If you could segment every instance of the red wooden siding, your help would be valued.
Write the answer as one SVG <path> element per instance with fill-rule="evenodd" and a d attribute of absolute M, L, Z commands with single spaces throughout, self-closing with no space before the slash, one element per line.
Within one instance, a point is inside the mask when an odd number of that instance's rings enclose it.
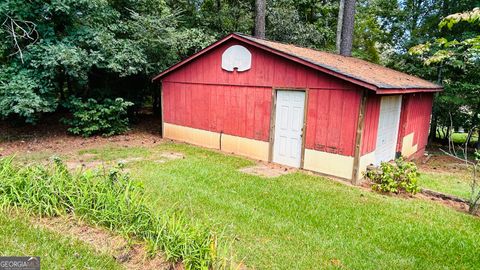
<path fill-rule="evenodd" d="M 228 72 L 221 69 L 221 56 L 225 49 L 240 42 L 230 41 L 207 53 L 201 57 L 167 75 L 162 79 L 164 110 L 164 121 L 168 123 L 259 140 L 269 141 L 272 88 L 283 88 L 308 89 L 306 148 L 352 156 L 354 152 L 355 133 L 361 96 L 361 92 L 358 87 L 329 75 L 314 70 L 246 44 L 241 44 L 249 49 L 252 54 L 252 68 L 244 72 Z"/>
<path fill-rule="evenodd" d="M 323 90 L 311 89 L 309 93 L 309 98 L 307 115 L 306 148 L 326 152 L 350 156 L 354 156 L 355 132 L 357 125 L 359 109 L 361 97 L 361 91 L 355 90 Z"/>
<path fill-rule="evenodd" d="M 259 140 L 268 141 L 269 137 L 269 133 L 271 102 L 271 89 L 267 89 L 259 87 L 238 87 L 230 86 L 176 83 L 164 82 L 163 87 L 164 111 L 164 121 L 173 124 L 238 136 Z"/>
<path fill-rule="evenodd" d="M 376 147 L 376 142 L 377 136 L 379 115 L 380 109 L 381 96 L 371 93 L 367 98 L 367 102 L 365 112 L 365 119 L 362 139 L 361 156 L 375 151 Z"/>
<path fill-rule="evenodd" d="M 355 86 L 332 76 L 318 72 L 314 70 L 281 57 L 272 54 L 247 44 L 243 44 L 237 41 L 229 41 L 188 64 L 183 66 L 169 74 L 161 82 L 177 82 L 210 85 L 246 86 L 269 87 L 315 88 L 328 89 L 350 89 Z M 250 70 L 241 73 L 233 72 L 229 72 L 221 69 L 221 56 L 225 49 L 236 44 L 240 44 L 250 50 L 252 54 L 252 66 Z"/>
<path fill-rule="evenodd" d="M 408 94 L 403 96 L 403 101 L 399 130 L 399 136 L 397 146 L 397 151 L 401 151 L 402 147 L 403 138 L 413 132 L 414 134 L 413 141 L 413 145 L 417 144 L 418 146 L 416 155 L 422 155 L 424 151 L 428 141 L 429 128 L 433 102 L 433 93 L 415 93 L 413 94 Z"/>

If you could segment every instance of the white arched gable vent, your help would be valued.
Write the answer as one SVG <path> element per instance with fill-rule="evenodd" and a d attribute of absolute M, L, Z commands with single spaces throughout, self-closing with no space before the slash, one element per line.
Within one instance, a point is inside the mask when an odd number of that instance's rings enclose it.
<path fill-rule="evenodd" d="M 249 50 L 243 46 L 239 45 L 233 45 L 224 51 L 222 55 L 222 69 L 229 71 L 234 71 L 236 68 L 238 72 L 246 71 L 251 68 L 251 60 L 252 56 Z"/>

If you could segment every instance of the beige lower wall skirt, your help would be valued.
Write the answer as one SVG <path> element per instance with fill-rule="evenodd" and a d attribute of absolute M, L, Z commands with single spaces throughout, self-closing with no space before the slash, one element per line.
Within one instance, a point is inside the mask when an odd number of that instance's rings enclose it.
<path fill-rule="evenodd" d="M 414 133 L 415 132 L 412 132 L 404 137 L 402 141 L 402 147 L 401 152 L 402 156 L 407 157 L 409 157 L 414 154 L 418 151 L 418 146 L 417 144 L 413 145 Z"/>
<path fill-rule="evenodd" d="M 221 150 L 223 151 L 230 152 L 249 157 L 255 159 L 266 161 L 268 161 L 269 151 L 269 143 L 264 141 L 255 140 L 231 135 L 223 134 L 221 141 Z"/>
<path fill-rule="evenodd" d="M 310 170 L 346 179 L 351 179 L 352 177 L 353 166 L 354 158 L 350 156 L 346 156 L 324 152 L 309 149 L 305 149 L 304 164 L 304 169 Z"/>
<path fill-rule="evenodd" d="M 176 125 L 168 123 L 164 123 L 164 137 L 176 140 L 187 142 L 192 144 L 206 147 L 210 148 L 219 149 L 220 143 L 220 133 L 217 133 L 199 129 Z"/>
<path fill-rule="evenodd" d="M 268 161 L 269 153 L 269 143 L 264 141 L 255 140 L 241 137 L 224 134 L 198 129 L 166 123 L 164 123 L 164 137 L 167 138 L 185 142 L 200 146 L 216 149 L 220 149 L 223 151 L 240 155 L 259 160 Z M 338 177 L 346 179 L 351 179 L 352 175 L 354 158 L 350 156 L 346 156 L 324 152 L 309 149 L 305 149 L 304 164 L 304 169 Z M 374 163 L 374 152 L 361 156 L 360 161 L 360 173 L 364 172 L 369 164 Z"/>
<path fill-rule="evenodd" d="M 167 138 L 190 143 L 196 145 L 210 148 L 219 149 L 223 151 L 245 156 L 250 158 L 268 161 L 269 149 L 269 143 L 267 142 L 256 140 L 214 132 L 198 129 L 166 123 L 164 123 L 164 137 Z M 221 142 L 221 148 L 220 145 L 220 140 Z"/>

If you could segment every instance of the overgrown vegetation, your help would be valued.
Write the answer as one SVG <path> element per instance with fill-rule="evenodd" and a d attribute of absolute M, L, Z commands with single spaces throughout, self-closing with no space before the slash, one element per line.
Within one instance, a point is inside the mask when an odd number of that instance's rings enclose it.
<path fill-rule="evenodd" d="M 35 221 L 32 223 L 31 217 L 29 217 L 21 210 L 9 209 L 13 211 L 2 210 L 0 216 L 0 247 L 0 256 L 12 256 L 12 254 L 20 256 L 36 255 L 41 257 L 41 269 L 81 269 L 102 270 L 106 269 L 113 270 L 119 270 L 124 269 L 120 263 L 116 261 L 112 255 L 106 252 L 100 252 L 87 243 L 83 242 L 77 238 L 66 235 L 64 231 L 54 231 L 38 226 Z"/>
<path fill-rule="evenodd" d="M 395 193 L 406 192 L 412 194 L 416 194 L 419 190 L 418 183 L 417 185 L 419 173 L 416 166 L 413 162 L 408 162 L 401 158 L 396 159 L 394 164 L 389 162 L 382 162 L 379 168 L 366 171 L 366 177 L 373 182 L 372 189 L 381 192 Z"/>
<path fill-rule="evenodd" d="M 32 165 L 23 167 L 15 164 L 13 158 L 1 158 L 0 163 L 0 203 L 1 207 L 19 207 L 32 213 L 44 216 L 56 216 L 70 214 L 74 215 L 93 223 L 104 226 L 127 237 L 135 237 L 146 241 L 151 254 L 162 250 L 168 260 L 174 262 L 182 261 L 187 269 L 206 269 L 212 266 L 216 257 L 217 242 L 214 235 L 208 230 L 201 226 L 188 224 L 185 218 L 180 214 L 161 215 L 155 214 L 146 206 L 144 192 L 142 185 L 132 180 L 129 175 L 121 172 L 121 166 L 113 168 L 107 172 L 101 170 L 70 173 L 65 166 L 59 159 L 55 159 L 53 166 Z"/>
<path fill-rule="evenodd" d="M 89 137 L 93 135 L 100 134 L 103 136 L 110 136 L 120 134 L 128 130 L 129 121 L 127 115 L 127 111 L 128 107 L 134 105 L 131 102 L 125 101 L 121 98 L 117 98 L 114 100 L 106 99 L 102 102 L 98 102 L 94 99 L 90 99 L 83 101 L 77 98 L 72 98 L 66 105 L 72 114 L 72 118 L 68 119 L 63 119 L 63 122 L 69 126 L 68 131 L 76 135 L 80 135 L 84 137 Z"/>
<path fill-rule="evenodd" d="M 76 237 L 71 235 L 67 235 L 64 231 L 54 231 L 37 225 L 35 220 L 32 225 L 32 219 L 20 209 L 10 209 L 6 210 L 0 210 L 0 240 L 0 256 L 12 256 L 13 253 L 17 256 L 28 256 L 35 255 L 41 257 L 41 269 L 80 269 L 103 270 L 105 269 L 118 270 L 124 269 L 120 263 L 109 253 L 97 250 L 88 243 L 83 242 Z"/>
<path fill-rule="evenodd" d="M 179 25 L 182 10 L 173 8 L 164 0 L 112 1 L 97 0 L 33 1 L 5 0 L 0 2 L 0 105 L 10 105 L 0 107 L 0 117 L 33 123 L 39 119 L 43 113 L 56 111 L 60 105 L 71 97 L 92 98 L 97 100 L 120 97 L 135 103 L 138 109 L 152 96 L 158 109 L 158 88 L 149 81 L 152 75 L 159 72 L 183 57 L 206 46 L 213 41 L 212 36 L 193 27 L 186 28 Z"/>

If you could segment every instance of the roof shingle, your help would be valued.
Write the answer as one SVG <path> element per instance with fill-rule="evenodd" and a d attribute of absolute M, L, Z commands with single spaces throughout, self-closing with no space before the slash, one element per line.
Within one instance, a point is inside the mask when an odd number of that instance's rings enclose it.
<path fill-rule="evenodd" d="M 338 73 L 343 75 L 375 86 L 381 89 L 442 89 L 442 86 L 436 84 L 420 78 L 410 75 L 379 65 L 353 57 L 348 57 L 312 49 L 255 38 L 244 34 L 236 34 L 236 35 L 278 51 L 285 53 L 311 63 L 318 66 Z"/>

